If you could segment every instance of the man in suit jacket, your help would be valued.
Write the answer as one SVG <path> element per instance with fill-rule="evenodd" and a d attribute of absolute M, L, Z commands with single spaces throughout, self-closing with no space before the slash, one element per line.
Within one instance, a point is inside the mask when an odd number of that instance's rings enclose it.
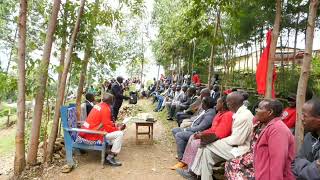
<path fill-rule="evenodd" d="M 220 90 L 219 85 L 215 84 L 213 87 L 213 91 L 211 95 L 211 96 L 214 100 L 215 106 L 217 103 L 217 101 L 220 96 Z"/>
<path fill-rule="evenodd" d="M 178 125 L 180 126 L 180 125 L 183 121 L 185 119 L 191 118 L 191 120 L 193 116 L 197 116 L 200 112 L 202 110 L 201 105 L 202 99 L 205 97 L 209 97 L 210 95 L 210 90 L 207 88 L 201 89 L 200 96 L 195 98 L 193 103 L 187 108 L 189 109 L 187 109 L 182 112 L 178 112 L 176 116 Z"/>
<path fill-rule="evenodd" d="M 214 165 L 219 162 L 232 159 L 238 156 L 242 155 L 248 151 L 250 147 L 250 136 L 252 132 L 253 128 L 253 116 L 251 112 L 243 104 L 244 98 L 240 92 L 233 92 L 228 95 L 226 100 L 229 110 L 235 114 L 233 116 L 232 133 L 230 136 L 206 145 L 205 147 L 198 149 L 196 156 L 192 165 L 190 168 L 190 171 L 186 170 L 177 170 L 179 174 L 186 178 L 191 179 L 197 179 L 197 176 L 201 176 L 201 180 L 212 180 L 213 168 Z"/>
<path fill-rule="evenodd" d="M 129 99 L 129 97 L 123 95 L 123 89 L 122 85 L 124 78 L 120 76 L 119 75 L 116 79 L 116 81 L 112 84 L 111 91 L 115 98 L 115 100 L 113 104 L 112 111 L 113 121 L 116 121 L 118 116 L 119 110 L 122 104 L 124 99 Z"/>
<path fill-rule="evenodd" d="M 209 97 L 205 97 L 202 101 L 202 105 L 203 111 L 196 117 L 192 123 L 191 127 L 187 128 L 182 128 L 178 127 L 172 129 L 173 136 L 174 136 L 176 140 L 177 148 L 178 159 L 181 160 L 183 156 L 184 151 L 190 136 L 195 133 L 198 132 L 208 129 L 211 126 L 213 118 L 214 117 L 216 113 L 214 109 L 214 107 L 213 98 Z"/>
<path fill-rule="evenodd" d="M 189 87 L 187 90 L 187 91 L 185 95 L 185 99 L 177 105 L 176 110 L 176 112 L 180 112 L 184 110 L 188 109 L 191 104 L 196 101 L 196 88 L 194 87 Z"/>

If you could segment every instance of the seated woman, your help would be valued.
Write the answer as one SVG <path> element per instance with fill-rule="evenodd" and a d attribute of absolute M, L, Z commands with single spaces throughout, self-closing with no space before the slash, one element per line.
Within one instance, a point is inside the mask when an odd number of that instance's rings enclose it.
<path fill-rule="evenodd" d="M 250 151 L 243 155 L 229 161 L 225 165 L 225 177 L 230 180 L 239 179 L 288 179 L 292 179 L 291 165 L 290 164 L 294 157 L 294 144 L 293 137 L 290 131 L 279 117 L 282 112 L 282 104 L 276 100 L 264 100 L 260 102 L 256 112 L 254 130 L 252 138 Z"/>
<path fill-rule="evenodd" d="M 228 136 L 231 134 L 232 124 L 232 112 L 227 110 L 229 109 L 228 108 L 226 104 L 226 96 L 219 98 L 217 101 L 216 109 L 218 112 L 212 121 L 212 123 L 211 128 L 208 129 L 199 133 L 195 134 L 189 138 L 189 140 L 184 152 L 182 160 L 175 165 L 173 169 L 188 167 L 191 167 L 192 164 L 195 156 L 196 156 L 197 151 L 200 146 L 200 142 L 203 146 L 205 145 Z"/>
<path fill-rule="evenodd" d="M 254 161 L 255 178 L 258 179 L 295 179 L 295 178 L 291 170 L 291 165 L 294 159 L 295 155 L 295 143 L 294 138 L 291 132 L 287 126 L 283 122 L 280 117 L 283 109 L 283 106 L 280 101 L 276 100 L 263 100 L 259 105 L 256 115 L 257 119 L 265 127 L 259 136 L 253 151 L 254 151 L 253 161 Z"/>
<path fill-rule="evenodd" d="M 96 130 L 108 132 L 105 136 L 106 139 L 110 140 L 112 144 L 111 153 L 107 155 L 106 161 L 109 165 L 114 166 L 121 166 L 121 163 L 115 160 L 115 156 L 120 152 L 122 144 L 123 138 L 123 131 L 126 127 L 125 124 L 117 124 L 116 126 L 112 120 L 111 106 L 113 103 L 115 97 L 111 94 L 107 93 L 103 95 L 102 102 L 94 106 L 85 122 L 83 124 L 81 128 L 91 130 Z M 79 136 L 87 140 L 92 141 L 103 141 L 103 137 L 102 135 L 83 133 L 79 133 Z"/>
<path fill-rule="evenodd" d="M 195 118 L 194 118 L 192 123 L 190 127 L 186 128 L 178 127 L 172 129 L 173 136 L 175 137 L 177 148 L 177 152 L 178 160 L 181 160 L 190 136 L 198 132 L 203 131 L 210 128 L 213 118 L 216 114 L 215 110 L 214 109 L 214 102 L 212 97 L 204 97 L 202 101 L 202 105 L 203 111 Z M 180 167 L 178 162 L 178 167 L 175 166 L 170 169 L 175 169 Z"/>

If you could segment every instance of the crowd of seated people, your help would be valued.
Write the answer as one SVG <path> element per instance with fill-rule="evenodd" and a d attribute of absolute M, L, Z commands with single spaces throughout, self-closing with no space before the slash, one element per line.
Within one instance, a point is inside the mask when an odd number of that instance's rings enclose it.
<path fill-rule="evenodd" d="M 195 179 L 210 180 L 214 179 L 214 166 L 219 165 L 224 162 L 223 166 L 225 170 L 225 178 L 230 180 L 249 179 L 320 179 L 320 99 L 314 97 L 310 100 L 307 98 L 303 108 L 303 116 L 302 120 L 306 132 L 303 144 L 297 153 L 294 137 L 294 132 L 296 117 L 295 94 L 292 94 L 285 98 L 288 102 L 288 107 L 284 108 L 283 103 L 278 100 L 270 99 L 262 99 L 254 109 L 250 111 L 249 106 L 251 107 L 250 96 L 247 92 L 237 89 L 231 89 L 221 92 L 219 84 L 212 84 L 208 88 L 200 86 L 196 84 L 187 85 L 171 84 L 168 83 L 163 86 L 163 91 L 155 98 L 158 102 L 155 111 L 162 111 L 166 105 L 168 112 L 168 120 L 173 120 L 177 122 L 177 127 L 172 129 L 173 136 L 176 142 L 177 156 L 176 155 L 177 163 L 169 169 L 175 170 L 183 177 L 187 179 Z"/>

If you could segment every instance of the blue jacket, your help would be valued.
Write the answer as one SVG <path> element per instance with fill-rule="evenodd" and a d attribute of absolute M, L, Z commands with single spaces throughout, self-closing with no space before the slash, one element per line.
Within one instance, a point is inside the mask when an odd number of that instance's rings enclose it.
<path fill-rule="evenodd" d="M 320 159 L 320 140 L 319 142 L 320 137 L 309 132 L 305 135 L 303 144 L 302 145 L 294 161 L 293 166 L 293 172 L 297 179 L 302 180 L 313 180 L 320 179 L 320 169 L 316 163 L 316 159 Z"/>
<path fill-rule="evenodd" d="M 207 109 L 205 113 L 194 122 L 190 128 L 186 128 L 186 131 L 197 132 L 203 131 L 211 127 L 213 118 L 216 114 L 215 110 L 213 109 Z"/>

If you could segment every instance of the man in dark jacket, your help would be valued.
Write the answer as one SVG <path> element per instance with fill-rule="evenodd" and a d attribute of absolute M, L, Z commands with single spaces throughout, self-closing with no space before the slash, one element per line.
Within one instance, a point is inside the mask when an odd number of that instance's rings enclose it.
<path fill-rule="evenodd" d="M 193 120 L 191 127 L 187 128 L 182 128 L 178 127 L 172 129 L 173 136 L 174 136 L 176 140 L 177 148 L 178 160 L 181 160 L 183 156 L 184 151 L 190 136 L 195 133 L 198 132 L 205 130 L 211 127 L 212 121 L 216 113 L 214 109 L 214 105 L 213 98 L 209 97 L 204 97 L 202 101 L 202 107 L 203 111 Z"/>
<path fill-rule="evenodd" d="M 213 87 L 213 91 L 211 95 L 211 96 L 214 100 L 214 102 L 215 106 L 216 106 L 218 98 L 220 97 L 220 90 L 219 85 L 215 84 Z"/>
<path fill-rule="evenodd" d="M 194 102 L 189 106 L 187 110 L 185 110 L 182 112 L 178 112 L 176 116 L 177 118 L 177 122 L 179 126 L 183 121 L 185 119 L 192 118 L 193 116 L 197 116 L 200 112 L 202 110 L 201 106 L 201 102 L 204 97 L 209 97 L 210 95 L 210 90 L 207 88 L 205 88 L 201 90 L 200 96 L 196 98 Z"/>
<path fill-rule="evenodd" d="M 310 180 L 320 179 L 320 140 L 319 142 L 320 136 L 320 99 L 314 98 L 305 103 L 303 106 L 302 111 L 303 112 L 302 121 L 304 125 L 304 129 L 308 132 L 304 137 L 304 141 L 299 151 L 293 164 L 293 172 L 297 179 Z"/>
<path fill-rule="evenodd" d="M 93 107 L 95 102 L 95 98 L 94 94 L 88 93 L 84 96 L 86 97 L 85 102 L 86 106 L 86 110 L 87 116 L 88 116 Z"/>
<path fill-rule="evenodd" d="M 189 108 L 190 105 L 194 102 L 195 102 L 197 97 L 195 96 L 196 94 L 196 89 L 195 87 L 191 87 L 187 89 L 187 94 L 186 92 L 185 98 L 182 102 L 178 104 L 176 108 L 177 108 L 176 111 L 179 112 L 180 112 Z"/>
<path fill-rule="evenodd" d="M 122 85 L 124 78 L 120 76 L 118 76 L 115 82 L 112 84 L 111 91 L 115 98 L 114 105 L 113 103 L 112 111 L 113 121 L 116 121 L 118 116 L 119 110 L 122 104 L 124 99 L 129 99 L 129 97 L 123 95 L 123 89 Z"/>

